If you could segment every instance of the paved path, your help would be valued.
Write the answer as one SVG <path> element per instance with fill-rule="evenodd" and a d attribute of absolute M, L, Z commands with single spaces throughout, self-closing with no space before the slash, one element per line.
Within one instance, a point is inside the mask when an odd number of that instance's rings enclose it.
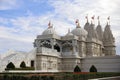
<path fill-rule="evenodd" d="M 110 78 L 112 79 L 109 78 L 107 79 L 98 79 L 101 80 L 120 80 L 120 78 Z"/>
<path fill-rule="evenodd" d="M 104 78 L 92 79 L 88 79 L 91 80 L 120 80 L 120 76 L 115 76 L 117 77 L 108 77 Z"/>

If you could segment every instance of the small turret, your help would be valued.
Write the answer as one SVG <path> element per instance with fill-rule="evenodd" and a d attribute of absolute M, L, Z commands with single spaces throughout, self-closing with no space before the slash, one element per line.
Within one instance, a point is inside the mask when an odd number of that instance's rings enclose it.
<path fill-rule="evenodd" d="M 94 17 L 93 15 L 90 26 L 89 27 L 88 29 L 87 27 L 88 31 L 88 38 L 90 38 L 93 39 L 91 38 L 97 39 L 98 37 L 96 30 L 94 28 L 95 26 L 94 21 Z"/>
<path fill-rule="evenodd" d="M 84 27 L 84 29 L 88 31 L 89 29 L 90 24 L 89 24 L 88 20 L 88 16 L 85 17 L 87 21 Z"/>

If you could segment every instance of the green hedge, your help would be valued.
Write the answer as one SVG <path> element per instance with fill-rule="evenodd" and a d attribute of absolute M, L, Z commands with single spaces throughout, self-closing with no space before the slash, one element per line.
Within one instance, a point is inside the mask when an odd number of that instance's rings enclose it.
<path fill-rule="evenodd" d="M 33 67 L 27 67 L 23 68 L 15 68 L 13 69 L 7 68 L 4 70 L 35 70 L 35 68 Z"/>
<path fill-rule="evenodd" d="M 29 77 L 16 75 L 11 76 L 7 75 L 4 75 L 3 78 L 3 80 L 55 80 L 53 76 L 33 76 Z"/>
<path fill-rule="evenodd" d="M 35 68 L 33 67 L 28 67 L 24 68 L 16 68 L 13 70 L 35 70 Z"/>
<path fill-rule="evenodd" d="M 55 80 L 86 80 L 96 78 L 110 77 L 116 76 L 120 76 L 120 73 L 108 72 L 109 73 L 103 72 L 104 73 L 100 72 L 102 73 L 98 72 L 100 73 L 96 73 L 92 72 L 94 73 L 80 74 L 82 73 L 78 74 L 68 73 L 58 74 Z"/>

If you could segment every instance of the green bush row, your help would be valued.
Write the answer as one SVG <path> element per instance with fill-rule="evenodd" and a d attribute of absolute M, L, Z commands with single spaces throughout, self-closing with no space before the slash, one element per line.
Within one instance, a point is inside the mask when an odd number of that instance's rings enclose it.
<path fill-rule="evenodd" d="M 42 76 L 38 74 L 39 75 L 35 75 L 29 76 L 28 74 L 24 75 L 20 75 L 16 74 L 12 75 L 4 74 L 3 76 L 3 80 L 86 80 L 95 78 L 110 77 L 116 76 L 120 76 L 120 73 L 115 73 L 109 72 L 107 73 L 93 73 L 81 74 L 67 73 L 57 73 L 53 76 L 48 76 L 50 75 L 46 76 L 48 75 L 44 76 Z"/>

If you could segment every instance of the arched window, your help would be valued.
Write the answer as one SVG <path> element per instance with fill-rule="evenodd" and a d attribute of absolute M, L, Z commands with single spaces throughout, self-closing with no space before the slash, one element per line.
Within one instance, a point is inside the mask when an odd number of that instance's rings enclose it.
<path fill-rule="evenodd" d="M 64 44 L 62 48 L 63 52 L 72 52 L 73 48 L 72 45 L 66 44 L 65 46 Z"/>
<path fill-rule="evenodd" d="M 8 63 L 5 69 L 6 70 L 10 70 L 15 69 L 15 65 L 11 62 L 9 63 Z"/>
<path fill-rule="evenodd" d="M 26 65 L 24 61 L 22 61 L 20 65 L 21 68 L 25 68 L 26 66 Z"/>
<path fill-rule="evenodd" d="M 54 44 L 54 49 L 56 49 L 59 53 L 60 51 L 60 47 L 56 44 L 55 46 Z"/>
<path fill-rule="evenodd" d="M 34 67 L 34 60 L 31 60 L 31 67 Z"/>
<path fill-rule="evenodd" d="M 50 42 L 45 41 L 43 42 L 42 43 L 41 47 L 52 48 L 51 44 L 50 43 Z"/>

